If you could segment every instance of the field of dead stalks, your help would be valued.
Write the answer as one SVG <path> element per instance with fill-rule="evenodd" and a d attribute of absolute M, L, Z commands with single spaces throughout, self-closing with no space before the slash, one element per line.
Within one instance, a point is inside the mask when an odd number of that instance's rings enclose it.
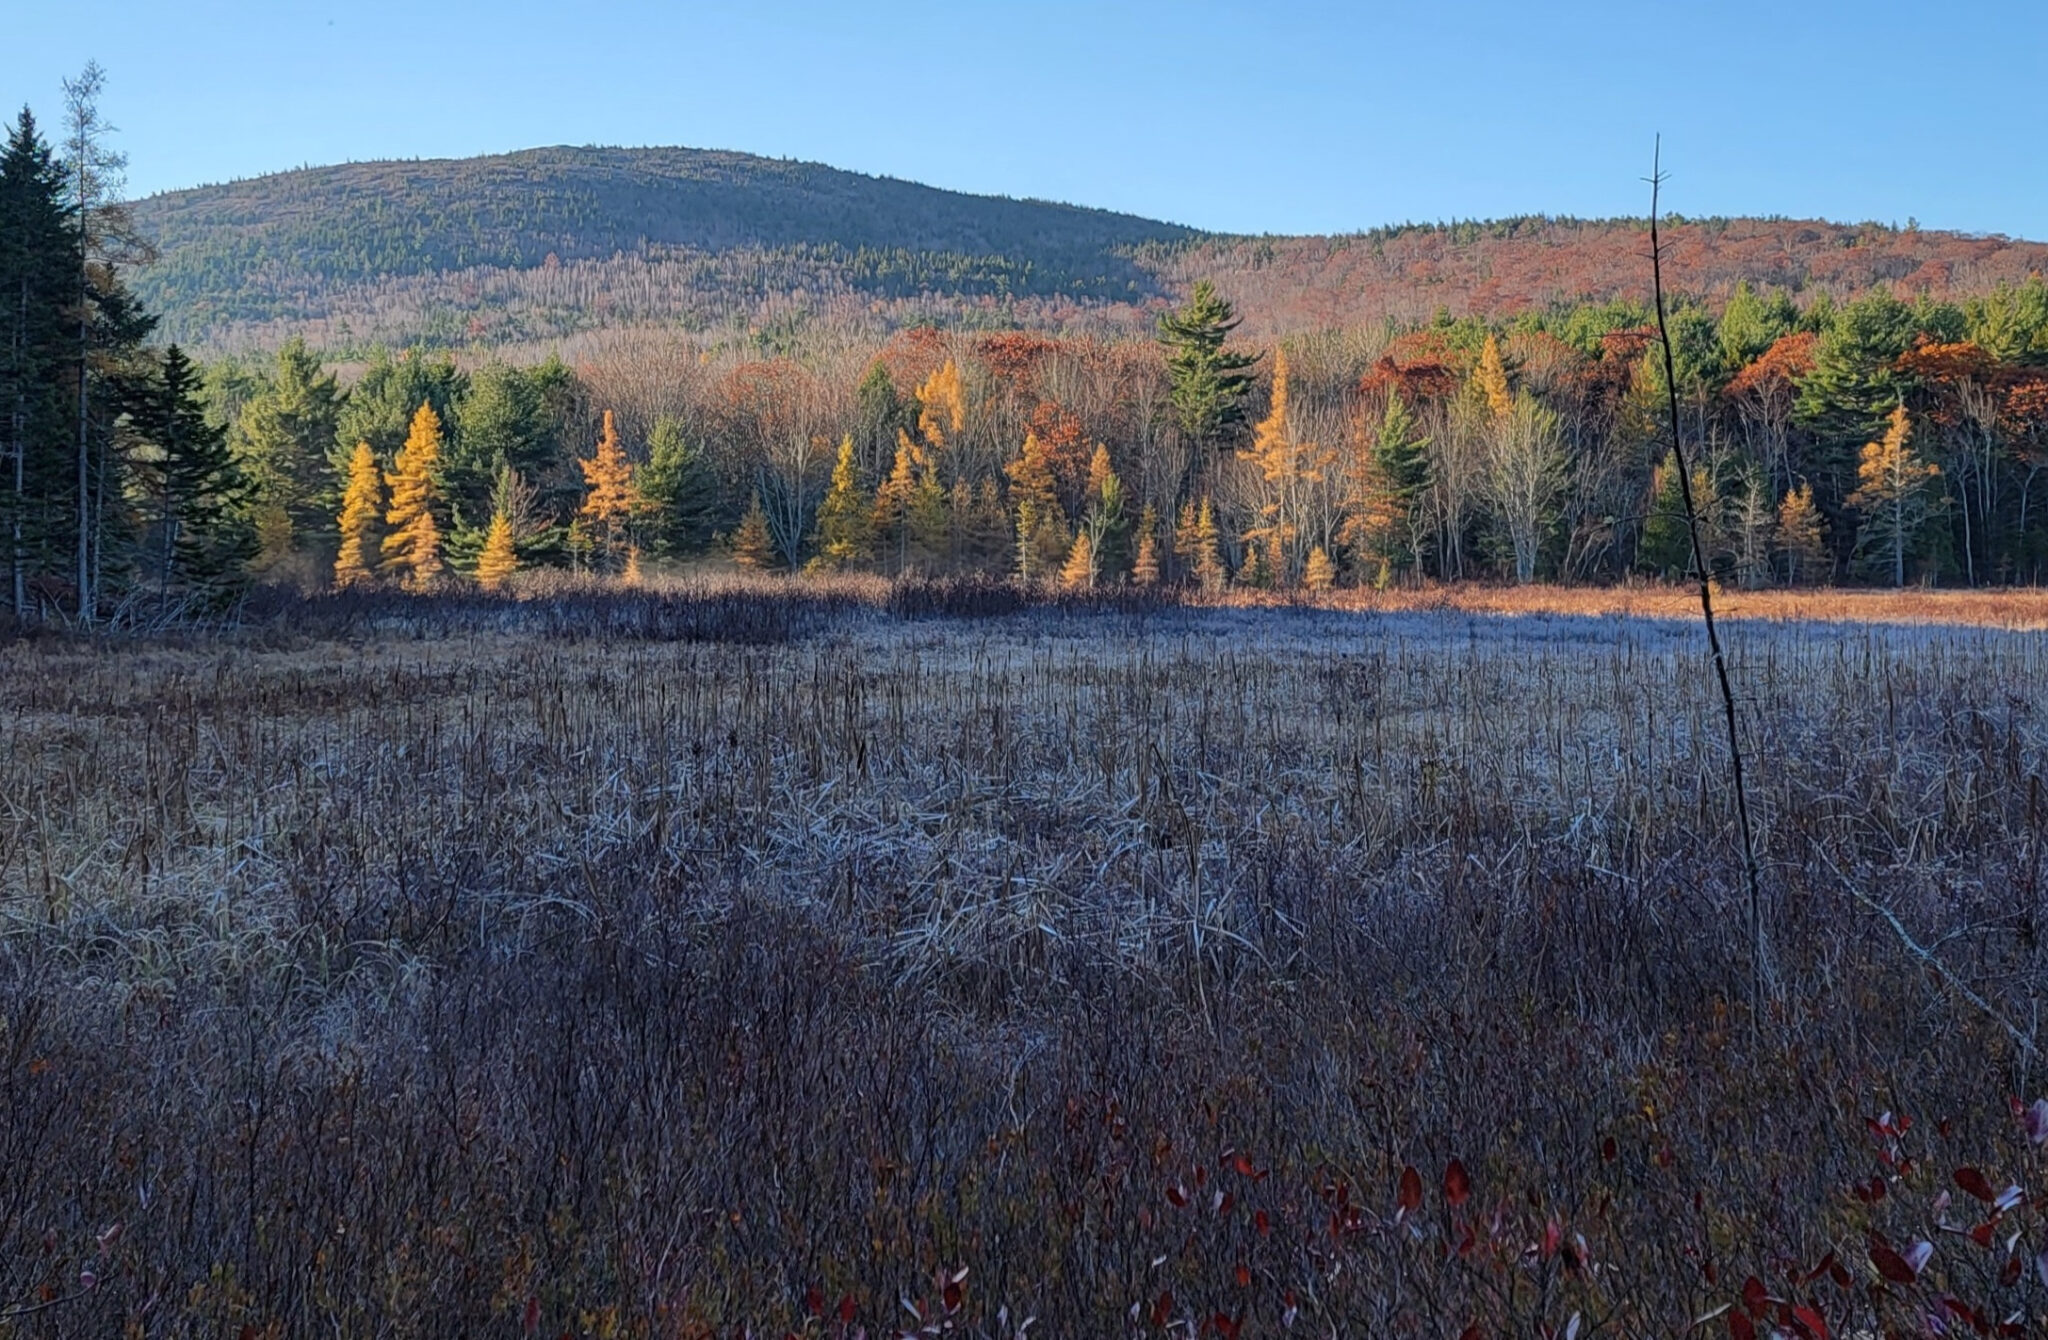
<path fill-rule="evenodd" d="M 0 643 L 0 1336 L 1120 1336 L 1623 1337 L 1904 1335 L 2048 1333 L 2048 1127 L 2042 838 L 2048 831 L 2048 646 L 2023 610 L 1957 620 L 1787 611 L 1730 623 L 1763 863 L 1765 956 L 1755 954 L 1708 666 L 1686 609 L 1515 608 L 1391 596 L 1345 608 L 1167 608 L 1109 598 L 1039 605 L 993 592 L 760 591 L 504 603 L 330 603 L 232 635 Z"/>

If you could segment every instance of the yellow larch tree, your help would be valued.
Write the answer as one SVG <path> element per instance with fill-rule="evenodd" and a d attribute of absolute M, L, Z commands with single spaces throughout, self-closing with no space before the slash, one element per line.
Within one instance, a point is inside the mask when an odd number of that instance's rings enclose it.
<path fill-rule="evenodd" d="M 1514 402 L 1498 343 L 1494 336 L 1489 334 L 1484 343 L 1478 363 L 1473 373 L 1474 381 L 1494 418 L 1505 418 L 1513 412 Z"/>
<path fill-rule="evenodd" d="M 442 447 L 442 424 L 431 404 L 423 403 L 413 418 L 407 439 L 394 461 L 395 470 L 386 477 L 391 497 L 386 515 L 387 531 L 381 545 L 383 570 L 401 576 L 408 589 L 419 591 L 431 586 L 443 572 L 440 529 L 433 510 L 442 501 L 436 475 Z"/>
<path fill-rule="evenodd" d="M 1305 564 L 1302 581 L 1303 586 L 1311 592 L 1320 593 L 1328 591 L 1335 583 L 1335 567 L 1326 549 L 1320 545 L 1315 545 Z"/>
<path fill-rule="evenodd" d="M 1132 570 L 1132 581 L 1138 586 L 1153 586 L 1159 581 L 1160 569 L 1156 535 L 1159 523 L 1156 510 L 1148 503 L 1140 512 L 1139 533 Z"/>
<path fill-rule="evenodd" d="M 334 584 L 339 589 L 370 583 L 374 577 L 373 561 L 379 556 L 378 527 L 383 506 L 383 479 L 368 442 L 359 442 L 351 457 L 338 524 L 340 543 L 334 570 Z"/>
<path fill-rule="evenodd" d="M 955 360 L 949 358 L 916 389 L 916 397 L 919 402 L 918 428 L 926 443 L 935 451 L 944 447 L 949 439 L 960 434 L 965 426 L 965 397 L 961 371 Z"/>
<path fill-rule="evenodd" d="M 511 521 L 503 509 L 494 511 L 475 570 L 476 581 L 483 590 L 494 592 L 500 590 L 517 570 L 518 560 Z"/>
<path fill-rule="evenodd" d="M 1255 426 L 1253 444 L 1239 455 L 1257 469 L 1254 480 L 1256 512 L 1243 537 L 1250 551 L 1247 568 L 1271 584 L 1289 584 L 1299 572 L 1315 535 L 1334 526 L 1334 454 L 1295 436 L 1290 417 L 1290 373 L 1285 348 L 1275 348 L 1271 402 L 1268 414 Z M 1318 526 L 1319 517 L 1331 521 L 1331 526 Z"/>
<path fill-rule="evenodd" d="M 1016 514 L 1017 576 L 1027 581 L 1041 574 L 1050 565 L 1058 562 L 1066 544 L 1066 524 L 1049 455 L 1036 433 L 1028 433 L 1019 456 L 1004 468 L 1010 482 L 1010 498 Z"/>
<path fill-rule="evenodd" d="M 635 468 L 622 447 L 611 409 L 603 412 L 601 434 L 594 457 L 578 462 L 589 490 L 576 516 L 594 530 L 609 564 L 616 563 L 629 547 L 629 526 L 646 505 L 637 485 Z"/>
<path fill-rule="evenodd" d="M 1060 584 L 1071 589 L 1083 589 L 1092 587 L 1096 582 L 1097 570 L 1094 546 L 1091 542 L 1088 531 L 1083 529 L 1076 536 L 1059 574 Z"/>
<path fill-rule="evenodd" d="M 1858 487 L 1846 501 L 1870 517 L 1862 539 L 1888 556 L 1894 586 L 1904 585 L 1907 554 L 1917 541 L 1919 531 L 1938 505 L 1938 499 L 1931 495 L 1931 484 L 1941 473 L 1938 465 L 1922 460 L 1912 448 L 1912 423 L 1903 403 L 1892 411 L 1883 438 L 1865 445 L 1859 458 Z"/>
<path fill-rule="evenodd" d="M 1823 579 L 1831 569 L 1820 510 L 1815 502 L 1810 484 L 1803 482 L 1787 491 L 1779 506 L 1777 516 L 1777 546 L 1786 563 L 1786 581 L 1794 586 Z"/>

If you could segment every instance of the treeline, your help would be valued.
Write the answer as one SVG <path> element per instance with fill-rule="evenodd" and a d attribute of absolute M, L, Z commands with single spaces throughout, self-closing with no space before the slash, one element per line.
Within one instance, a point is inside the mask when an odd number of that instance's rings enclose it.
<path fill-rule="evenodd" d="M 0 156 L 0 415 L 4 415 L 4 484 L 0 484 L 0 548 L 6 567 L 6 605 L 17 620 L 55 609 L 90 618 L 141 593 L 160 604 L 217 603 L 241 581 L 253 543 L 246 524 L 253 495 L 218 426 L 208 419 L 197 369 L 175 345 L 156 350 L 147 344 L 155 322 L 133 300 L 124 281 L 130 265 L 148 259 L 117 201 L 122 159 L 108 148 L 98 104 L 102 78 L 92 66 L 67 84 L 62 154 L 53 148 L 27 109 L 13 123 Z"/>
<path fill-rule="evenodd" d="M 571 367 L 555 359 L 524 368 L 490 362 L 467 372 L 447 356 L 379 354 L 345 392 L 302 344 L 289 345 L 269 367 L 216 366 L 209 384 L 238 461 L 255 482 L 259 566 L 294 564 L 323 581 L 348 543 L 343 581 L 379 580 L 373 555 L 397 555 L 425 514 L 434 520 L 430 574 L 483 573 L 492 583 L 519 566 L 576 565 L 622 573 L 648 560 L 726 560 L 764 569 L 1003 574 L 1083 585 L 1106 581 L 1314 588 L 1461 579 L 1612 581 L 1634 573 L 1679 577 L 1689 562 L 1678 481 L 1661 433 L 1662 368 L 1644 311 L 1626 302 L 1533 313 L 1505 327 L 1446 318 L 1405 332 L 1324 333 L 1256 349 L 1238 346 L 1229 304 L 1204 284 L 1147 341 L 1058 340 L 1030 333 L 901 332 L 880 349 L 833 359 L 715 359 L 685 342 L 615 346 Z M 1960 303 L 1907 302 L 1881 290 L 1840 306 L 1742 289 L 1717 313 L 1693 304 L 1675 315 L 1676 366 L 1710 563 L 1725 582 L 1925 581 L 1990 585 L 2039 580 L 2048 545 L 2048 289 L 2038 278 Z M 412 559 L 383 561 L 382 577 L 420 582 Z"/>

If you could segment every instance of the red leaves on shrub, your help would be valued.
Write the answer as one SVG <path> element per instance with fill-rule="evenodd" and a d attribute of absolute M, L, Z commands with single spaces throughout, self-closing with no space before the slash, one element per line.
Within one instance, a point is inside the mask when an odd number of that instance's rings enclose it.
<path fill-rule="evenodd" d="M 1234 1267 L 1233 1276 L 1238 1288 L 1249 1288 L 1252 1281 L 1251 1273 L 1248 1268 L 1242 1261 Z"/>
<path fill-rule="evenodd" d="M 1731 1340 L 1757 1340 L 1756 1326 L 1747 1314 L 1737 1311 L 1732 1311 L 1727 1314 L 1729 1331 Z"/>
<path fill-rule="evenodd" d="M 1232 1318 L 1226 1314 L 1218 1312 L 1211 1319 L 1214 1329 L 1226 1340 L 1235 1340 L 1242 1330 L 1242 1322 Z"/>
<path fill-rule="evenodd" d="M 1175 1302 L 1173 1293 L 1169 1290 L 1161 1293 L 1150 1311 L 1149 1318 L 1152 1325 L 1157 1328 L 1165 1328 L 1172 1316 Z"/>
<path fill-rule="evenodd" d="M 1953 1180 L 1958 1187 L 1973 1197 L 1986 1204 L 1992 1203 L 1996 1197 L 1990 1184 L 1982 1172 L 1974 1167 L 1967 1166 L 1954 1171 Z"/>
<path fill-rule="evenodd" d="M 1189 1195 L 1185 1187 L 1179 1183 L 1175 1183 L 1168 1186 L 1166 1190 L 1166 1197 L 1170 1204 L 1177 1208 L 1183 1208 L 1188 1204 Z"/>
<path fill-rule="evenodd" d="M 1745 1280 L 1741 1290 L 1743 1305 L 1750 1317 L 1761 1317 L 1765 1315 L 1770 1300 L 1766 1288 L 1756 1276 L 1752 1275 Z"/>
<path fill-rule="evenodd" d="M 839 1301 L 836 1311 L 838 1319 L 843 1325 L 850 1325 L 854 1320 L 857 1312 L 855 1300 L 851 1294 L 847 1292 Z"/>
<path fill-rule="evenodd" d="M 1613 1162 L 1618 1156 L 1618 1144 L 1614 1137 L 1608 1136 L 1603 1139 L 1601 1146 L 1601 1156 L 1604 1162 Z"/>
<path fill-rule="evenodd" d="M 1811 1340 L 1829 1340 L 1829 1332 L 1825 1321 L 1815 1309 L 1805 1305 L 1794 1305 L 1791 1309 L 1791 1318 L 1794 1325 Z"/>
<path fill-rule="evenodd" d="M 1887 1185 L 1882 1177 L 1873 1177 L 1866 1183 L 1860 1183 L 1852 1187 L 1852 1193 L 1857 1200 L 1866 1204 L 1873 1204 L 1883 1199 L 1887 1193 Z"/>
<path fill-rule="evenodd" d="M 825 1307 L 825 1300 L 820 1290 L 814 1286 L 806 1290 L 804 1302 L 805 1309 L 811 1316 L 823 1316 Z"/>
<path fill-rule="evenodd" d="M 1443 1181 L 1443 1192 L 1446 1202 L 1453 1207 L 1461 1206 L 1470 1197 L 1471 1185 L 1469 1175 L 1461 1161 L 1453 1158 L 1446 1168 Z"/>
<path fill-rule="evenodd" d="M 1257 1232 L 1263 1236 L 1270 1235 L 1271 1229 L 1270 1215 L 1263 1209 L 1255 1212 L 1254 1219 L 1254 1225 Z"/>
<path fill-rule="evenodd" d="M 1895 1283 L 1911 1285 L 1917 1277 L 1917 1273 L 1899 1253 L 1880 1240 L 1873 1239 L 1869 1247 L 1870 1261 L 1882 1277 Z"/>
<path fill-rule="evenodd" d="M 1404 1168 L 1400 1176 L 1397 1194 L 1397 1205 L 1403 1213 L 1412 1213 L 1421 1207 L 1423 1194 L 1423 1185 L 1418 1171 L 1412 1165 Z"/>

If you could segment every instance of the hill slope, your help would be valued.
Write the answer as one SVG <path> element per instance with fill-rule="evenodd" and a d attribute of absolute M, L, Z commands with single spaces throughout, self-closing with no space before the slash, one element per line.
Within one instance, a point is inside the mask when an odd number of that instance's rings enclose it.
<path fill-rule="evenodd" d="M 1406 226 L 1344 237 L 1221 238 L 1134 216 L 1052 203 L 970 195 L 802 163 L 691 149 L 546 148 L 493 157 L 315 168 L 154 196 L 135 205 L 138 224 L 161 245 L 162 260 L 136 280 L 172 337 L 215 352 L 271 345 L 296 332 L 333 349 L 373 342 L 514 345 L 609 327 L 658 325 L 743 331 L 752 339 L 794 343 L 823 329 L 869 331 L 925 320 L 1129 331 L 1196 277 L 1213 276 L 1249 318 L 1246 334 L 1427 316 L 1438 308 L 1496 316 L 1555 301 L 1641 295 L 1642 223 L 1528 218 L 1481 224 Z M 2048 245 L 1806 220 L 1717 220 L 1674 227 L 1671 278 L 1677 287 L 1714 298 L 1741 280 L 1844 297 L 1878 282 L 1949 297 L 2048 269 Z"/>

